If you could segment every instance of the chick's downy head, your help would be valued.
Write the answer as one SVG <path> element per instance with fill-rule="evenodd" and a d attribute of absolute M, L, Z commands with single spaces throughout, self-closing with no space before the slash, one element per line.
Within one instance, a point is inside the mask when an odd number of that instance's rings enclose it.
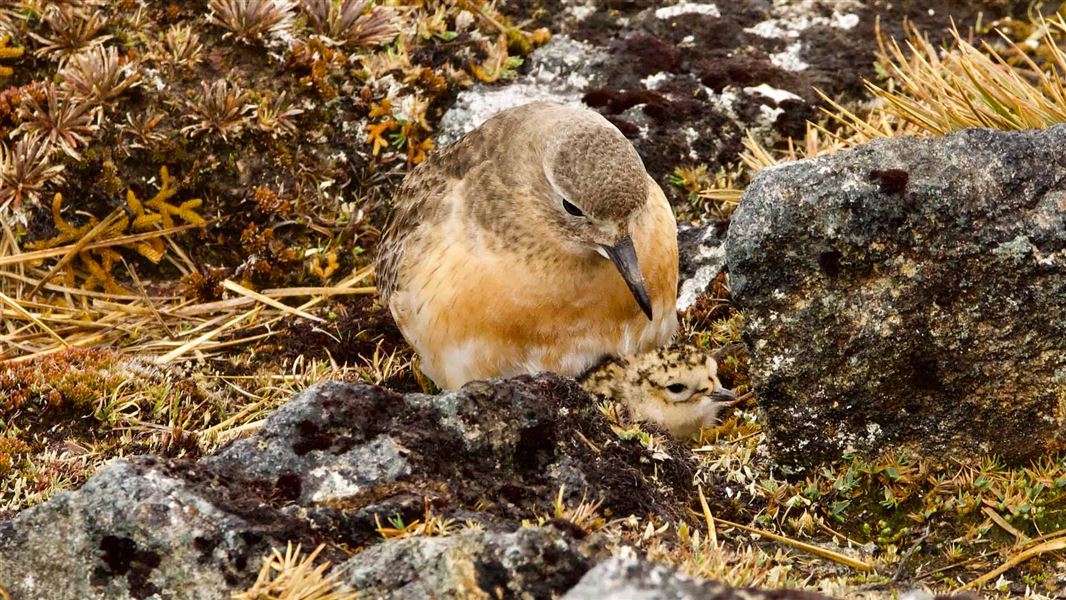
<path fill-rule="evenodd" d="M 676 438 L 684 439 L 715 423 L 720 410 L 735 400 L 735 394 L 721 385 L 717 373 L 717 363 L 711 354 L 694 346 L 673 346 L 638 355 L 627 357 L 614 366 L 607 376 L 610 380 L 606 382 L 602 376 L 595 390 L 625 405 L 633 419 L 657 424 L 666 429 Z"/>

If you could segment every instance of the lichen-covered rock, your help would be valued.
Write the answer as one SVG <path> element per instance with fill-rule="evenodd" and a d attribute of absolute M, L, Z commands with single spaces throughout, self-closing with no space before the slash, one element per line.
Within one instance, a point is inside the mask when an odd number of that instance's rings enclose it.
<path fill-rule="evenodd" d="M 1062 447 L 1066 426 L 1066 152 L 1066 126 L 1041 132 L 1013 133 L 972 130 L 934 139 L 902 138 L 878 141 L 828 157 L 788 164 L 762 172 L 747 191 L 729 229 L 726 256 L 734 297 L 745 312 L 753 378 L 775 453 L 785 463 L 803 467 L 836 457 L 851 447 L 870 454 L 892 447 L 912 448 L 934 457 L 997 454 L 1015 462 Z"/>
<path fill-rule="evenodd" d="M 580 106 L 582 97 L 606 56 L 603 52 L 588 44 L 562 36 L 557 36 L 530 56 L 531 66 L 528 71 L 504 86 L 483 84 L 476 85 L 471 89 L 460 92 L 451 108 L 444 114 L 439 125 L 436 140 L 439 145 L 446 145 L 455 141 L 500 111 L 535 101 L 551 101 L 563 104 Z"/>
<path fill-rule="evenodd" d="M 889 3 L 866 0 L 514 0 L 508 7 L 575 44 L 573 56 L 596 56 L 595 62 L 571 63 L 578 70 L 532 89 L 530 77 L 519 77 L 514 85 L 482 86 L 461 93 L 456 105 L 465 116 L 467 102 L 490 103 L 496 98 L 529 96 L 541 100 L 542 89 L 557 90 L 557 82 L 574 76 L 582 85 L 567 87 L 561 101 L 582 101 L 608 118 L 633 142 L 648 170 L 680 208 L 685 208 L 681 192 L 667 180 L 676 167 L 707 164 L 712 172 L 736 165 L 747 134 L 769 144 L 785 136 L 804 137 L 807 120 L 815 118 L 822 103 L 815 88 L 834 98 L 863 98 L 863 79 L 876 77 L 877 31 L 897 38 L 908 21 L 938 41 L 951 21 L 966 23 L 1003 17 L 1011 11 L 1011 4 L 952 0 Z M 544 55 L 556 53 L 561 46 L 527 56 L 532 74 L 540 73 Z M 546 72 L 557 72 L 560 63 L 553 59 Z M 452 139 L 448 133 L 438 141 Z"/>
<path fill-rule="evenodd" d="M 657 511 L 680 515 L 687 502 L 684 490 L 690 486 L 695 462 L 676 446 L 674 459 L 651 461 L 651 453 L 637 444 L 618 441 L 591 399 L 574 383 L 548 374 L 494 382 L 474 382 L 457 391 L 436 396 L 417 394 L 400 395 L 374 386 L 329 383 L 313 387 L 277 411 L 258 434 L 204 460 L 204 464 L 234 477 L 273 482 L 278 496 L 303 505 L 351 507 L 373 497 L 377 505 L 394 507 L 396 513 L 410 502 L 420 516 L 424 496 L 446 506 L 461 507 L 490 502 L 493 514 L 516 521 L 530 516 L 530 509 L 546 507 L 560 487 L 566 487 L 567 500 L 579 501 L 583 495 L 604 500 L 605 508 L 619 516 Z"/>
<path fill-rule="evenodd" d="M 336 562 L 344 556 L 339 547 L 369 546 L 380 541 L 376 523 L 398 515 L 408 523 L 423 517 L 427 504 L 436 516 L 474 522 L 494 531 L 517 529 L 523 519 L 551 513 L 553 500 L 564 487 L 563 501 L 572 507 L 582 500 L 601 501 L 604 515 L 619 517 L 650 514 L 679 519 L 688 504 L 695 470 L 692 456 L 667 440 L 653 452 L 636 441 L 621 441 L 577 383 L 549 375 L 469 384 L 458 391 L 437 396 L 403 395 L 370 385 L 329 383 L 310 388 L 272 414 L 260 432 L 196 462 L 143 457 L 112 463 L 75 492 L 64 492 L 0 525 L 0 586 L 17 600 L 43 597 L 61 599 L 184 597 L 221 598 L 251 583 L 265 553 L 290 541 L 312 548 L 326 544 L 322 558 Z M 489 556 L 506 548 L 539 547 L 521 533 L 512 538 L 485 538 L 486 577 L 499 577 Z M 544 590 L 558 585 L 549 573 L 539 579 L 519 561 L 508 567 L 529 575 L 510 584 Z M 575 580 L 585 568 L 578 562 L 558 565 L 558 574 L 572 573 Z M 548 565 L 555 539 L 538 556 Z"/>
<path fill-rule="evenodd" d="M 724 244 L 724 231 L 715 223 L 703 227 L 679 226 L 678 236 L 679 256 L 679 292 L 677 305 L 678 311 L 684 311 L 693 306 L 701 295 L 707 292 L 710 286 L 721 272 L 724 266 L 725 251 Z"/>
<path fill-rule="evenodd" d="M 827 600 L 826 596 L 814 593 L 789 590 L 759 590 L 747 588 L 732 588 L 719 582 L 689 578 L 667 567 L 632 558 L 615 557 L 601 563 L 587 573 L 576 586 L 563 596 L 563 600 L 692 600 L 712 598 L 716 600 Z"/>
<path fill-rule="evenodd" d="M 581 552 L 580 543 L 564 531 L 550 527 L 522 528 L 510 533 L 495 533 L 483 531 L 469 531 L 442 537 L 416 537 L 387 542 L 368 549 L 338 567 L 341 580 L 364 598 L 387 598 L 391 600 L 434 598 L 441 600 L 453 599 L 510 597 L 545 598 L 557 597 L 575 585 L 590 567 L 588 558 Z"/>
<path fill-rule="evenodd" d="M 11 521 L 0 523 L 0 589 L 6 589 L 13 599 L 87 600 L 92 599 L 122 600 L 165 597 L 172 598 L 224 598 L 250 577 L 269 548 L 302 531 L 280 515 L 272 522 L 250 520 L 212 502 L 197 485 L 169 471 L 168 463 L 141 460 L 113 462 L 75 492 L 61 492 L 42 505 L 25 510 Z"/>

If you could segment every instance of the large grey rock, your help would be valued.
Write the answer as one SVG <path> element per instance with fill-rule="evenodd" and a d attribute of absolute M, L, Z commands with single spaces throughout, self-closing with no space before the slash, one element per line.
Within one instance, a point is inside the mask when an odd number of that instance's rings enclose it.
<path fill-rule="evenodd" d="M 363 598 L 386 598 L 392 600 L 435 598 L 439 600 L 506 597 L 547 598 L 557 597 L 573 586 L 589 568 L 589 559 L 582 554 L 579 543 L 571 536 L 553 527 L 519 528 L 513 533 L 495 533 L 483 531 L 467 531 L 449 536 L 406 538 L 371 547 L 338 567 L 342 580 Z"/>
<path fill-rule="evenodd" d="M 401 395 L 373 386 L 328 383 L 313 387 L 279 409 L 256 436 L 238 442 L 202 463 L 239 477 L 274 482 L 278 494 L 300 505 L 330 506 L 376 496 L 378 507 L 402 513 L 409 503 L 421 515 L 424 495 L 446 505 L 459 506 L 490 502 L 497 516 L 519 520 L 529 515 L 529 509 L 546 505 L 561 486 L 566 488 L 568 500 L 578 501 L 585 495 L 604 500 L 605 506 L 620 516 L 652 510 L 681 514 L 686 501 L 683 489 L 691 484 L 695 461 L 675 445 L 675 458 L 649 465 L 651 453 L 637 444 L 620 444 L 590 398 L 574 382 L 548 375 L 468 384 L 458 391 L 434 396 L 418 394 Z M 602 442 L 597 453 L 582 439 Z"/>
<path fill-rule="evenodd" d="M 773 448 L 783 463 L 804 467 L 837 457 L 850 448 L 871 454 L 889 448 L 912 448 L 934 457 L 998 454 L 1014 462 L 1061 448 L 1066 430 L 1066 176 L 1066 126 L 1040 132 L 1012 133 L 972 130 L 935 139 L 902 138 L 878 141 L 828 157 L 788 164 L 763 171 L 750 186 L 729 228 L 726 256 L 734 298 L 745 312 L 753 378 Z"/>
<path fill-rule="evenodd" d="M 200 461 L 167 461 L 146 457 L 113 462 L 77 491 L 62 493 L 0 525 L 0 586 L 15 599 L 222 598 L 252 583 L 263 555 L 289 541 L 311 548 L 327 543 L 322 559 L 335 561 L 345 557 L 338 548 L 368 546 L 381 542 L 376 523 L 398 515 L 408 522 L 421 518 L 428 502 L 437 516 L 478 523 L 489 530 L 513 530 L 533 514 L 550 514 L 553 499 L 562 487 L 569 506 L 583 499 L 602 500 L 604 514 L 615 517 L 650 514 L 679 518 L 688 504 L 695 467 L 691 454 L 670 442 L 653 453 L 635 441 L 621 441 L 577 383 L 550 375 L 471 384 L 458 391 L 437 396 L 402 395 L 369 385 L 329 383 L 310 388 L 276 411 L 258 433 Z M 513 538 L 484 537 L 484 561 L 508 548 L 537 546 L 521 533 Z M 533 571 L 514 563 L 527 578 L 514 580 L 514 593 L 556 585 L 549 574 L 538 580 Z M 584 569 L 579 559 L 572 565 L 559 563 L 558 570 Z"/>
<path fill-rule="evenodd" d="M 685 576 L 670 568 L 633 558 L 614 557 L 601 563 L 587 573 L 576 586 L 563 596 L 563 600 L 691 600 L 704 599 L 727 600 L 768 600 L 773 599 L 824 600 L 828 597 L 819 594 L 789 590 L 759 590 L 747 588 L 732 588 L 719 582 L 695 579 Z"/>
<path fill-rule="evenodd" d="M 13 599 L 73 600 L 147 598 L 224 598 L 257 569 L 262 555 L 274 544 L 284 543 L 285 535 L 269 538 L 270 530 L 294 529 L 283 517 L 267 527 L 213 504 L 195 484 L 168 471 L 166 463 L 119 461 L 111 463 L 76 492 L 59 492 L 43 505 L 25 510 L 12 521 L 0 523 L 0 588 L 7 590 Z"/>

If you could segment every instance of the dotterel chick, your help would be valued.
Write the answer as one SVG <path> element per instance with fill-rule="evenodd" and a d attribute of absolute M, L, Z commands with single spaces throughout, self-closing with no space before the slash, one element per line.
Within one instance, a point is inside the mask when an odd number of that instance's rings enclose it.
<path fill-rule="evenodd" d="M 721 385 L 717 375 L 717 362 L 712 355 L 694 346 L 671 347 L 609 361 L 581 377 L 581 385 L 588 392 L 598 394 L 623 404 L 632 419 L 657 424 L 670 432 L 674 438 L 685 439 L 714 424 L 721 409 L 736 399 L 735 394 Z"/>
<path fill-rule="evenodd" d="M 678 261 L 675 218 L 661 188 L 649 177 L 635 149 L 616 128 L 596 112 L 539 101 L 500 113 L 414 169 L 400 186 L 381 242 L 376 264 L 379 291 L 408 342 L 417 350 L 423 372 L 442 388 L 452 389 L 472 380 L 548 371 L 574 377 L 607 357 L 643 352 L 667 344 L 675 332 Z"/>

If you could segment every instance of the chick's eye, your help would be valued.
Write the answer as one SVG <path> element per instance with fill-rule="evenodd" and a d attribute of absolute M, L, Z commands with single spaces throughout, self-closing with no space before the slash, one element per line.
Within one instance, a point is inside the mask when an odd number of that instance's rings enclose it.
<path fill-rule="evenodd" d="M 667 386 L 667 390 L 675 394 L 679 394 L 685 391 L 688 387 L 683 384 L 679 383 L 675 383 Z"/>
<path fill-rule="evenodd" d="M 563 206 L 567 213 L 573 216 L 578 217 L 583 217 L 585 216 L 582 210 L 575 205 L 563 198 L 562 202 Z"/>

